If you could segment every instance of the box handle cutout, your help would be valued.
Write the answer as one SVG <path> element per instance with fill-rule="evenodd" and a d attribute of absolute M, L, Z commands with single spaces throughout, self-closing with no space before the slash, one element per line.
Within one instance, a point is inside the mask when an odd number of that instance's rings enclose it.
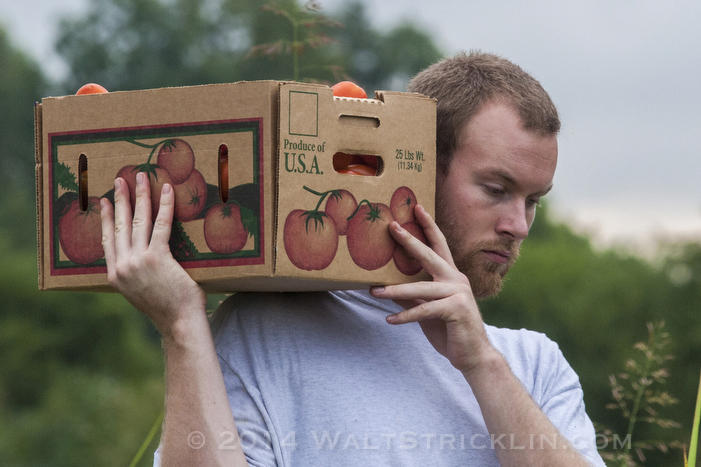
<path fill-rule="evenodd" d="M 377 128 L 380 126 L 380 122 L 379 118 L 375 117 L 363 116 L 344 114 L 340 114 L 339 119 L 340 123 L 344 125 L 350 125 L 363 128 Z"/>
<path fill-rule="evenodd" d="M 87 158 L 85 154 L 80 154 L 78 161 L 78 180 L 79 206 L 81 211 L 85 212 L 88 207 L 88 179 L 87 162 Z"/>
<path fill-rule="evenodd" d="M 228 199 L 229 185 L 228 153 L 228 148 L 226 144 L 220 144 L 218 151 L 218 177 L 219 193 L 222 203 L 226 203 Z"/>
<path fill-rule="evenodd" d="M 332 162 L 335 171 L 342 174 L 369 176 L 377 176 L 382 173 L 384 166 L 383 160 L 380 156 L 365 154 L 355 154 L 340 152 L 333 154 Z"/>

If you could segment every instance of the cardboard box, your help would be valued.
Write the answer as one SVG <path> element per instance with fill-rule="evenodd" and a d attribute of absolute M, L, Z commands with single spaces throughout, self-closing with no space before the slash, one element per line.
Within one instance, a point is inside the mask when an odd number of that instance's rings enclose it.
<path fill-rule="evenodd" d="M 416 94 L 378 91 L 374 99 L 334 98 L 329 86 L 301 83 L 261 81 L 46 98 L 35 109 L 39 289 L 110 290 L 100 244 L 99 197 L 113 198 L 113 182 L 118 173 L 132 180 L 140 169 L 151 173 L 152 185 L 170 179 L 176 190 L 176 215 L 170 245 L 174 255 L 190 275 L 208 291 L 267 290 L 321 290 L 365 287 L 369 284 L 389 284 L 425 279 L 424 272 L 408 275 L 399 271 L 394 259 L 385 260 L 389 248 L 383 242 L 390 204 L 401 221 L 414 197 L 433 214 L 435 186 L 435 101 Z M 348 154 L 378 156 L 383 162 L 378 176 L 359 176 L 336 172 L 333 165 Z M 342 208 L 352 204 L 348 191 L 359 205 L 347 234 L 339 235 Z"/>

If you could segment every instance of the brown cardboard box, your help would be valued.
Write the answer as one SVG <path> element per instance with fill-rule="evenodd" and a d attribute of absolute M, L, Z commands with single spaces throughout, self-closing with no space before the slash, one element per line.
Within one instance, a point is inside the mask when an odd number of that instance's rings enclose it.
<path fill-rule="evenodd" d="M 365 287 L 369 284 L 390 284 L 424 279 L 424 273 L 407 275 L 399 271 L 393 258 L 386 259 L 395 249 L 385 243 L 390 212 L 402 219 L 414 197 L 433 214 L 435 186 L 435 101 L 416 94 L 377 91 L 375 99 L 334 98 L 328 86 L 300 83 L 261 81 L 47 98 L 35 107 L 39 289 L 110 290 L 100 244 L 99 197 L 113 198 L 113 182 L 118 173 L 128 179 L 141 170 L 151 171 L 152 186 L 170 179 L 176 190 L 176 214 L 170 246 L 176 258 L 196 281 L 209 291 L 267 290 L 320 290 Z M 361 154 L 381 157 L 383 166 L 378 176 L 355 176 L 334 171 L 334 154 Z M 343 207 L 353 206 L 349 191 L 361 206 L 351 220 L 343 222 Z M 221 157 L 228 159 L 228 170 L 220 177 Z M 347 234 L 338 234 L 345 222 L 349 225 Z"/>

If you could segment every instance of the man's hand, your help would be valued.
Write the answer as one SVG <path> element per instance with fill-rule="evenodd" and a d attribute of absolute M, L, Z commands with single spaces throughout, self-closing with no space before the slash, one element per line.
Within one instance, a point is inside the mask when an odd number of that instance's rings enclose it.
<path fill-rule="evenodd" d="M 152 227 L 151 212 L 151 200 L 149 180 L 144 173 L 138 173 L 137 178 L 135 212 L 132 220 L 129 189 L 122 177 L 115 180 L 115 207 L 113 213 L 112 204 L 106 199 L 101 199 L 102 236 L 109 283 L 125 296 L 127 300 L 151 319 L 165 339 L 171 339 L 193 319 L 200 321 L 206 305 L 206 299 L 203 291 L 174 259 L 169 248 L 169 240 L 174 209 L 174 192 L 170 183 L 163 186 L 158 214 Z"/>
<path fill-rule="evenodd" d="M 232 440 L 234 449 L 221 450 L 215 440 L 220 440 L 223 433 L 237 433 L 205 311 L 205 293 L 174 259 L 168 245 L 174 210 L 174 194 L 172 186 L 164 183 L 158 214 L 152 227 L 149 179 L 141 172 L 137 177 L 135 214 L 132 219 L 128 185 L 120 178 L 115 179 L 115 210 L 107 199 L 101 199 L 103 242 L 109 282 L 138 309 L 150 317 L 163 336 L 166 367 L 166 412 L 161 441 L 161 459 L 163 465 L 220 465 L 247 466 L 238 437 Z M 208 442 L 194 449 L 188 442 L 191 433 L 198 433 Z"/>
<path fill-rule="evenodd" d="M 421 205 L 416 205 L 415 215 L 427 238 L 428 246 L 415 238 L 395 221 L 390 226 L 390 232 L 399 245 L 405 248 L 408 254 L 417 260 L 434 280 L 381 287 L 373 287 L 370 293 L 379 298 L 392 299 L 404 307 L 404 311 L 388 316 L 387 321 L 392 324 L 402 324 L 410 322 L 418 322 L 427 338 L 438 352 L 448 358 L 452 365 L 463 372 L 468 373 L 482 364 L 500 356 L 488 341 L 481 316 L 467 277 L 456 268 L 449 248 L 444 236 L 434 221 Z"/>
<path fill-rule="evenodd" d="M 427 338 L 438 352 L 447 357 L 453 366 L 460 370 L 471 388 L 479 405 L 489 432 L 497 436 L 507 436 L 514 446 L 524 446 L 537 434 L 555 442 L 557 448 L 511 449 L 512 445 L 496 448 L 496 453 L 502 466 L 532 465 L 588 465 L 585 461 L 553 425 L 531 398 L 518 379 L 514 376 L 504 358 L 490 343 L 467 277 L 457 269 L 444 236 L 431 217 L 422 207 L 416 205 L 415 215 L 428 240 L 428 247 L 394 222 L 389 226 L 393 237 L 434 279 L 430 281 L 372 288 L 371 292 L 376 297 L 393 299 L 406 309 L 386 318 L 392 324 L 419 322 Z"/>

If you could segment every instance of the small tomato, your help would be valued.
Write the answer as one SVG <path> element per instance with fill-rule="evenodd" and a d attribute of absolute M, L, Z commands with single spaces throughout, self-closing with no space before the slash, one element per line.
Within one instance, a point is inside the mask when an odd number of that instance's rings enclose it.
<path fill-rule="evenodd" d="M 335 96 L 340 97 L 363 98 L 367 98 L 367 94 L 361 87 L 354 83 L 350 81 L 342 81 L 332 86 L 333 94 Z"/>
<path fill-rule="evenodd" d="M 363 164 L 350 164 L 342 169 L 337 170 L 337 172 L 344 174 L 360 175 L 367 176 L 373 176 L 377 175 L 377 169 L 367 165 Z"/>
<path fill-rule="evenodd" d="M 109 91 L 101 85 L 94 83 L 86 83 L 77 90 L 76 95 L 97 94 L 103 93 L 107 93 Z"/>

